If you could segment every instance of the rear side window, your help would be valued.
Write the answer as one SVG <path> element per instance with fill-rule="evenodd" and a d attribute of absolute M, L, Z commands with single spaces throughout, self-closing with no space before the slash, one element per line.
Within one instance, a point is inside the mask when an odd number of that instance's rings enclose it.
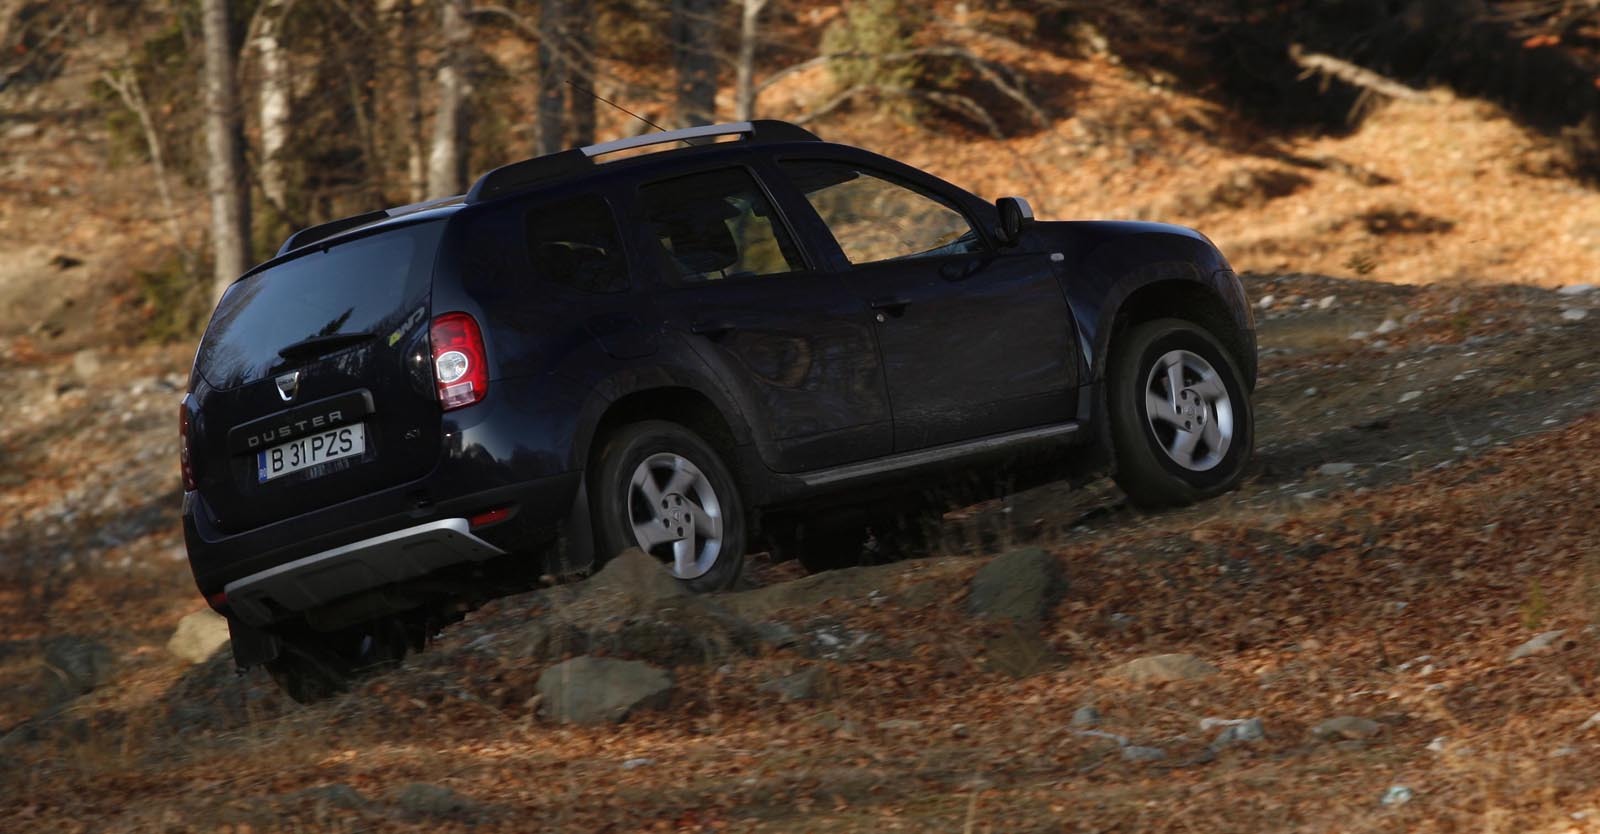
<path fill-rule="evenodd" d="M 933 257 L 982 251 L 982 241 L 963 214 L 942 200 L 852 165 L 835 162 L 808 161 L 779 163 L 782 169 L 802 192 L 833 235 L 849 262 L 856 265 L 888 260 Z"/>
<path fill-rule="evenodd" d="M 314 251 L 236 282 L 225 292 L 207 328 L 196 356 L 196 368 L 212 386 L 224 389 L 262 379 L 286 363 L 278 351 L 310 337 L 367 334 L 390 346 L 406 334 L 398 331 L 420 325 L 428 288 L 441 221 L 396 229 Z"/>
<path fill-rule="evenodd" d="M 646 185 L 641 190 L 645 219 L 657 245 L 656 259 L 668 283 L 687 284 L 730 278 L 780 274 L 805 269 L 790 235 L 775 218 L 771 205 L 748 170 L 728 168 L 681 177 Z"/>
<path fill-rule="evenodd" d="M 541 279 L 589 293 L 611 293 L 627 290 L 630 284 L 627 260 L 619 237 L 613 211 L 603 198 L 593 195 L 587 195 L 532 209 L 527 216 L 527 237 L 534 269 Z"/>

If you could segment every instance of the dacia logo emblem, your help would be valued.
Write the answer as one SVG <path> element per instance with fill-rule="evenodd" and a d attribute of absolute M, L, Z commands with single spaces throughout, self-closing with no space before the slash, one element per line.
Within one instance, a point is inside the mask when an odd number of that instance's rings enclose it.
<path fill-rule="evenodd" d="M 282 400 L 286 402 L 292 401 L 297 394 L 300 380 L 301 372 L 297 370 L 279 376 L 275 379 L 277 390 Z"/>

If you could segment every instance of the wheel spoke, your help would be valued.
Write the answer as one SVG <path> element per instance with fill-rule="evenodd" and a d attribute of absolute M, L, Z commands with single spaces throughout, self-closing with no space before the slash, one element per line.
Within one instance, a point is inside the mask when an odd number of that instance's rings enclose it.
<path fill-rule="evenodd" d="M 695 565 L 698 552 L 698 543 L 693 529 L 685 531 L 685 537 L 673 543 L 674 573 L 681 577 L 692 577 L 695 573 Z"/>
<path fill-rule="evenodd" d="M 680 459 L 676 462 L 673 473 L 662 490 L 663 494 L 672 494 L 687 495 L 694 484 L 698 479 L 698 474 L 687 461 Z"/>
<path fill-rule="evenodd" d="M 675 536 L 661 522 L 658 518 L 653 517 L 647 520 L 637 522 L 632 527 L 636 539 L 643 550 L 648 550 L 664 542 L 672 540 Z"/>
<path fill-rule="evenodd" d="M 1181 422 L 1170 399 L 1164 397 L 1154 391 L 1146 391 L 1146 407 L 1149 418 L 1180 427 Z"/>
<path fill-rule="evenodd" d="M 1220 378 L 1215 375 L 1207 374 L 1190 387 L 1209 403 L 1228 396 Z"/>
<path fill-rule="evenodd" d="M 697 509 L 694 513 L 694 531 L 703 540 L 716 540 L 721 538 L 722 532 L 722 521 L 720 517 L 710 515 L 702 509 Z"/>
<path fill-rule="evenodd" d="M 1214 413 L 1207 421 L 1200 432 L 1201 436 L 1208 448 L 1208 455 L 1218 455 L 1223 451 L 1224 437 L 1219 420 Z"/>
<path fill-rule="evenodd" d="M 1179 393 L 1183 388 L 1183 370 L 1181 361 L 1173 358 L 1166 367 L 1165 372 L 1168 385 L 1167 395 L 1175 413 L 1178 401 Z"/>
<path fill-rule="evenodd" d="M 1201 432 L 1179 430 L 1175 434 L 1174 441 L 1169 451 L 1175 461 L 1184 466 L 1192 466 L 1194 458 L 1194 453 L 1201 438 Z"/>
<path fill-rule="evenodd" d="M 648 467 L 641 467 L 635 475 L 634 487 L 639 490 L 653 511 L 659 511 L 664 494 L 661 488 L 657 485 L 654 472 Z"/>

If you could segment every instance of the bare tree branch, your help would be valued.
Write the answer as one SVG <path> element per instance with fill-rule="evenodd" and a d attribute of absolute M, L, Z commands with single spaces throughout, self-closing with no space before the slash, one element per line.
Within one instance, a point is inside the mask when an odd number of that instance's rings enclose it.
<path fill-rule="evenodd" d="M 1299 44 L 1291 44 L 1289 48 L 1289 58 L 1305 70 L 1303 78 L 1317 73 L 1394 99 L 1431 101 L 1432 97 L 1427 93 L 1405 85 L 1350 62 L 1325 54 L 1305 51 Z"/>

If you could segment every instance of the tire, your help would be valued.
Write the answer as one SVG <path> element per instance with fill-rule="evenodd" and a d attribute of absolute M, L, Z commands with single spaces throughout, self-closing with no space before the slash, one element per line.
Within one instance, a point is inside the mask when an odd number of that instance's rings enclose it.
<path fill-rule="evenodd" d="M 820 526 L 797 523 L 780 534 L 771 535 L 778 560 L 795 559 L 809 574 L 860 565 L 868 534 L 866 525 L 848 523 L 832 526 Z"/>
<path fill-rule="evenodd" d="M 1186 320 L 1166 318 L 1133 325 L 1114 345 L 1108 366 L 1106 414 L 1113 455 L 1113 477 L 1134 505 L 1149 509 L 1183 506 L 1232 490 L 1238 485 L 1253 453 L 1253 408 L 1237 364 L 1213 334 Z M 1179 379 L 1178 391 L 1172 391 L 1172 379 Z"/>
<path fill-rule="evenodd" d="M 679 424 L 663 421 L 645 421 L 625 426 L 605 440 L 593 464 L 589 479 L 597 552 L 602 563 L 625 549 L 636 546 L 662 561 L 682 583 L 697 593 L 724 590 L 736 583 L 743 566 L 747 536 L 745 511 L 736 483 L 720 456 L 698 436 Z"/>
<path fill-rule="evenodd" d="M 284 639 L 279 657 L 264 664 L 270 676 L 289 697 L 302 704 L 316 703 L 347 691 L 352 681 L 398 667 L 405 657 L 409 640 L 404 624 L 396 618 L 383 618 L 352 628 L 330 633 L 308 633 L 296 639 Z"/>

